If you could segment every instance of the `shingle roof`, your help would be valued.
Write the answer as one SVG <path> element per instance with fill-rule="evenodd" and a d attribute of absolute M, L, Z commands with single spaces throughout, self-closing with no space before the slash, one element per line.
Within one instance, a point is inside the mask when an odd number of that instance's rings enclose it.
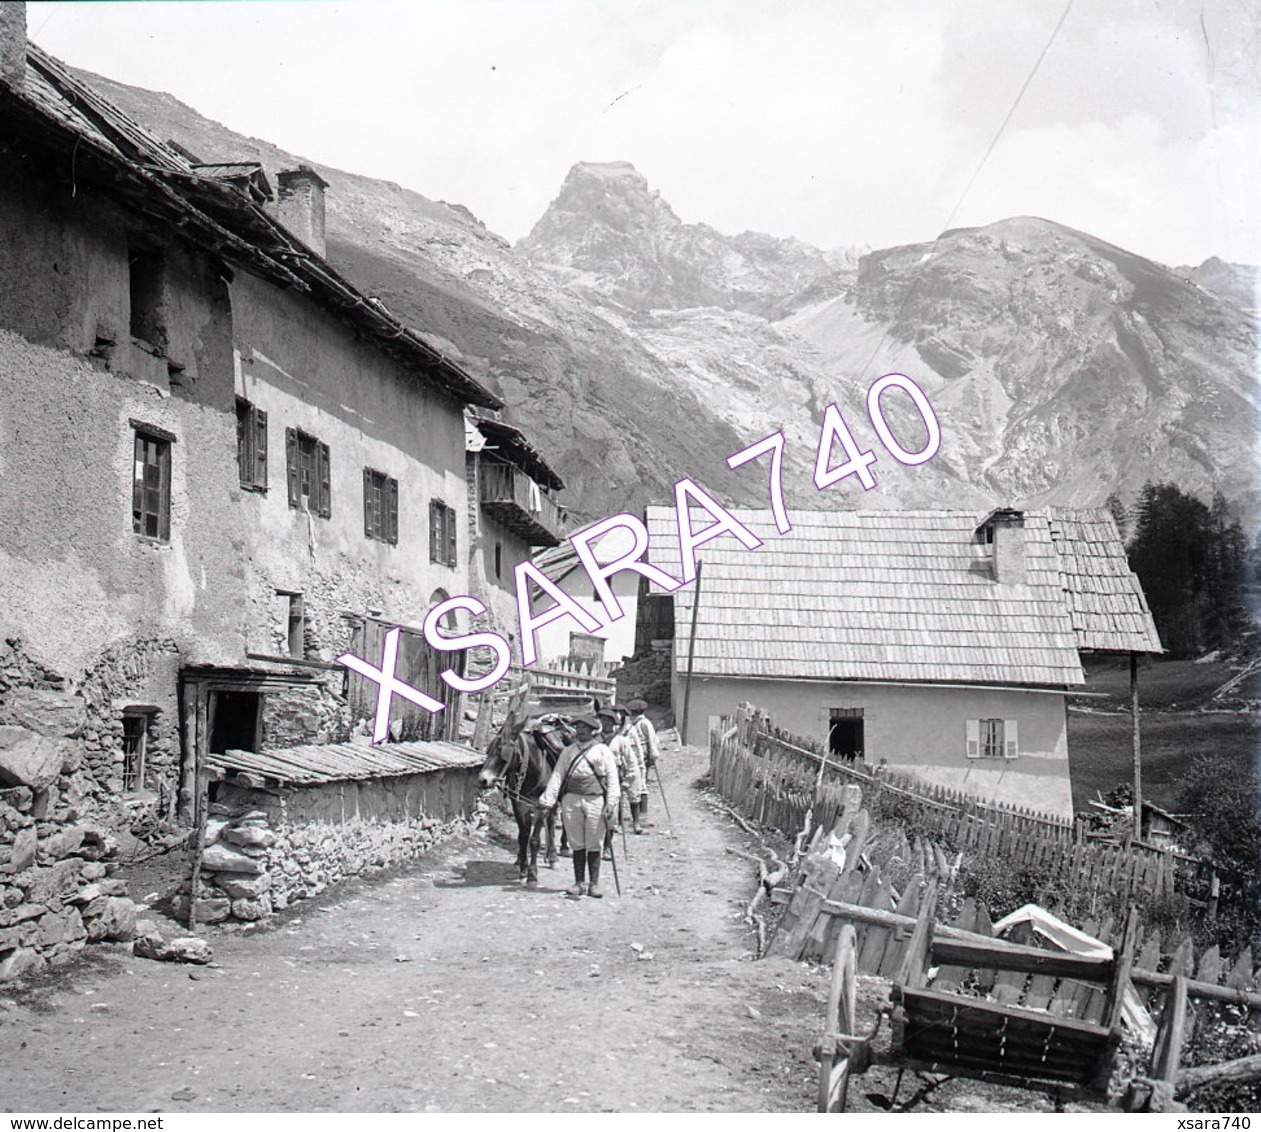
<path fill-rule="evenodd" d="M 265 752 L 232 751 L 207 755 L 207 766 L 213 771 L 238 770 L 261 775 L 289 784 L 310 785 L 328 782 L 389 777 L 455 768 L 481 767 L 485 756 L 467 747 L 444 741 L 421 741 L 386 743 L 374 746 L 362 741 L 342 744 L 306 745 Z"/>
<path fill-rule="evenodd" d="M 280 285 L 305 292 L 428 380 L 464 402 L 498 410 L 503 404 L 475 378 L 378 303 L 367 298 L 324 259 L 314 254 L 265 210 L 229 182 L 200 169 L 175 147 L 162 141 L 33 43 L 28 43 L 25 79 L 17 89 L 0 82 L 0 116 L 6 136 L 21 129 L 48 145 L 81 182 L 95 176 L 100 183 L 234 263 L 243 264 Z"/>
<path fill-rule="evenodd" d="M 1113 517 L 1106 509 L 1052 509 L 1048 512 L 1052 538 L 1059 555 L 1061 580 L 1068 597 L 1074 629 L 1082 650 L 1158 652 L 1162 650 L 1141 586 L 1128 567 Z"/>
<path fill-rule="evenodd" d="M 697 674 L 757 677 L 986 683 L 1050 686 L 1081 684 L 1080 648 L 1159 649 L 1159 643 L 1116 533 L 1109 540 L 1098 512 L 1025 512 L 1025 582 L 999 584 L 992 576 L 988 549 L 975 533 L 982 516 L 967 511 L 792 511 L 793 531 L 779 537 L 769 511 L 733 511 L 764 543 L 749 551 L 728 535 L 701 546 L 702 590 L 697 626 L 694 669 Z M 673 509 L 649 508 L 650 560 L 677 577 L 680 563 Z M 679 672 L 686 671 L 694 583 L 675 593 L 675 661 Z M 1108 602 L 1095 601 L 1094 585 L 1106 586 Z M 1078 524 L 1091 536 L 1085 547 L 1077 545 Z M 693 526 L 701 528 L 711 520 L 698 512 Z M 1070 573 L 1064 574 L 1064 549 L 1070 550 Z M 1118 606 L 1113 614 L 1093 609 L 1110 603 Z"/>

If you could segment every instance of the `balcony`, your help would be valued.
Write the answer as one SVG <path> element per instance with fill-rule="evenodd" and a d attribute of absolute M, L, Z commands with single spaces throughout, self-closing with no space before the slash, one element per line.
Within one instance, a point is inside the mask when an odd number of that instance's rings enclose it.
<path fill-rule="evenodd" d="M 558 546 L 564 537 L 565 523 L 561 509 L 528 475 L 513 466 L 484 457 L 480 467 L 481 505 L 490 516 L 507 529 L 520 536 L 531 546 Z"/>

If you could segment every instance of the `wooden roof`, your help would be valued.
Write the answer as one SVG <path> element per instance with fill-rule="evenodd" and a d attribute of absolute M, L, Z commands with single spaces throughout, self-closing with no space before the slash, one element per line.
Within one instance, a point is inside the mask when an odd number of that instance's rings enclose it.
<path fill-rule="evenodd" d="M 57 155 L 68 150 L 71 161 L 65 165 L 81 181 L 92 180 L 233 263 L 243 265 L 283 287 L 301 291 L 421 376 L 459 401 L 491 409 L 502 408 L 500 400 L 457 363 L 356 288 L 325 259 L 314 254 L 254 199 L 227 180 L 201 169 L 177 147 L 163 141 L 33 43 L 28 43 L 25 81 L 17 88 L 0 83 L 0 123 L 7 135 L 35 137 Z"/>
<path fill-rule="evenodd" d="M 234 751 L 207 754 L 206 758 L 209 769 L 216 772 L 244 771 L 267 777 L 285 784 L 311 785 L 329 782 L 390 777 L 456 768 L 481 767 L 484 755 L 465 746 L 445 741 L 390 742 L 374 746 L 363 740 L 350 743 L 300 746 L 265 752 Z"/>
<path fill-rule="evenodd" d="M 1080 649 L 1161 650 L 1137 579 L 1128 571 L 1120 538 L 1107 511 L 1028 511 L 1023 514 L 1025 581 L 999 584 L 992 573 L 990 550 L 978 534 L 982 514 L 944 511 L 792 511 L 790 534 L 778 536 L 769 511 L 733 511 L 764 543 L 751 551 L 726 535 L 699 548 L 703 569 L 693 671 L 702 675 L 870 681 L 956 682 L 1034 686 L 1081 685 Z M 674 509 L 649 508 L 650 560 L 676 577 L 680 571 Z M 685 672 L 695 583 L 675 593 L 675 664 Z M 698 511 L 693 526 L 703 528 L 711 520 Z"/>

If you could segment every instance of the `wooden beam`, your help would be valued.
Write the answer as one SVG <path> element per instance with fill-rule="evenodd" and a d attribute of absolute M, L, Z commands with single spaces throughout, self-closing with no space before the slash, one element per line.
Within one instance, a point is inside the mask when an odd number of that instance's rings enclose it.
<path fill-rule="evenodd" d="M 1081 956 L 1075 954 L 1013 944 L 996 939 L 984 943 L 935 935 L 932 944 L 932 957 L 935 962 L 958 967 L 1020 971 L 1047 976 L 1098 982 L 1106 982 L 1112 974 L 1113 964 L 1111 960 Z"/>
<path fill-rule="evenodd" d="M 1141 759 L 1140 714 L 1138 688 L 1138 653 L 1131 651 L 1130 656 L 1130 691 L 1132 723 L 1133 773 L 1133 836 L 1136 841 L 1142 841 L 1142 780 Z"/>
<path fill-rule="evenodd" d="M 902 929 L 913 928 L 916 922 L 914 917 L 840 901 L 826 900 L 820 907 L 820 913 L 868 924 Z M 1187 989 L 1190 997 L 1233 1003 L 1261 1011 L 1261 994 L 1250 993 L 1228 986 L 1220 986 L 1187 979 Z M 1004 954 L 1023 951 L 1023 946 L 937 923 L 934 927 L 933 944 L 936 953 L 940 941 L 947 940 L 1001 948 Z M 1130 972 L 1131 981 L 1137 985 L 1166 988 L 1173 984 L 1174 976 L 1135 967 Z M 990 966 L 996 966 L 988 957 L 985 962 Z"/>

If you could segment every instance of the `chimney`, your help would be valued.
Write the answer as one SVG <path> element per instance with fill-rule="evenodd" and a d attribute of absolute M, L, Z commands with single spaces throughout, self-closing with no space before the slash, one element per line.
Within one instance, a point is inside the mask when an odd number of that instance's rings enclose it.
<path fill-rule="evenodd" d="M 276 215 L 282 224 L 321 258 L 326 255 L 324 191 L 328 184 L 309 166 L 301 165 L 295 170 L 282 171 L 277 175 L 278 192 Z"/>
<path fill-rule="evenodd" d="M 9 0 L 0 0 L 0 83 L 15 90 L 22 90 L 25 85 L 27 60 L 27 34 L 26 3 Z"/>
<path fill-rule="evenodd" d="M 1011 509 L 999 509 L 992 514 L 985 525 L 990 530 L 992 539 L 992 564 L 995 581 L 1001 584 L 1024 584 L 1026 579 L 1024 520 L 1023 512 Z"/>

